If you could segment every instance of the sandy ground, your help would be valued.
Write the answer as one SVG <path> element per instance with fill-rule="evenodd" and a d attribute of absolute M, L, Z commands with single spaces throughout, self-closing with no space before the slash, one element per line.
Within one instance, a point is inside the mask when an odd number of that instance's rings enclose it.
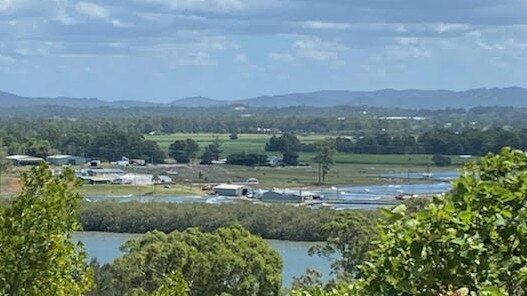
<path fill-rule="evenodd" d="M 22 188 L 20 180 L 17 178 L 11 178 L 8 182 L 7 191 L 10 192 L 19 192 L 21 189 Z"/>

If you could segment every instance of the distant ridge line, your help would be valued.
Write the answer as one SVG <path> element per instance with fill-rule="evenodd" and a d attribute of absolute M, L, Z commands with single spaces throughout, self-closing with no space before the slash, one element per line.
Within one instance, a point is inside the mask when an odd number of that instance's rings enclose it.
<path fill-rule="evenodd" d="M 325 90 L 303 93 L 294 93 L 279 95 L 270 95 L 238 100 L 217 100 L 198 96 L 178 99 L 168 103 L 160 103 L 129 100 L 107 101 L 94 98 L 71 98 L 67 97 L 45 98 L 39 98 L 25 97 L 5 92 L 0 92 L 0 104 L 2 108 L 19 107 L 52 106 L 59 106 L 81 108 L 109 107 L 114 108 L 147 107 L 215 107 L 231 105 L 243 105 L 249 107 L 263 107 L 276 108 L 298 106 L 323 107 L 344 106 L 396 107 L 410 109 L 429 109 L 462 108 L 467 109 L 479 106 L 496 106 L 527 107 L 527 89 L 519 87 L 506 87 L 502 88 L 479 88 L 462 91 L 409 89 L 405 90 L 385 89 L 369 91 Z"/>

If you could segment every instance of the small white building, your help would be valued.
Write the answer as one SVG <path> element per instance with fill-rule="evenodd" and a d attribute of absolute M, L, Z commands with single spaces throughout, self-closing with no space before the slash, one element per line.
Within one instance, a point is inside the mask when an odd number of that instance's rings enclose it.
<path fill-rule="evenodd" d="M 149 185 L 153 185 L 154 183 L 154 176 L 150 174 L 136 174 L 130 173 L 121 176 L 113 181 L 112 183 L 120 184 L 135 185 L 143 185 L 141 186 Z"/>
<path fill-rule="evenodd" d="M 211 163 L 214 164 L 226 164 L 227 160 L 226 158 L 221 158 L 223 159 L 216 160 L 212 160 Z"/>
<path fill-rule="evenodd" d="M 170 176 L 163 175 L 159 175 L 161 176 L 158 176 L 157 180 L 153 181 L 157 184 L 172 184 L 173 182 L 172 178 L 168 177 Z"/>
<path fill-rule="evenodd" d="M 245 196 L 249 193 L 250 187 L 246 186 L 247 185 L 229 184 L 222 184 L 217 186 L 213 187 L 213 191 L 218 195 L 227 196 Z"/>
<path fill-rule="evenodd" d="M 123 166 L 128 166 L 130 164 L 130 160 L 127 158 L 123 156 L 121 159 L 121 160 L 116 161 L 116 165 Z"/>

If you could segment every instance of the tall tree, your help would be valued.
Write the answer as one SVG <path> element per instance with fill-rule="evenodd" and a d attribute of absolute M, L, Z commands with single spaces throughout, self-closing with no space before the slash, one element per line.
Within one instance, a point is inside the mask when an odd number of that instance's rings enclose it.
<path fill-rule="evenodd" d="M 175 231 L 167 235 L 157 231 L 148 233 L 140 239 L 127 242 L 122 248 L 125 252 L 124 256 L 116 260 L 110 267 L 113 280 L 107 281 L 108 287 L 99 287 L 118 295 L 127 295 L 127 291 L 151 292 L 161 289 L 160 283 L 164 282 L 167 276 L 175 273 L 180 274 L 188 285 L 190 295 L 231 295 L 235 296 L 256 295 L 269 296 L 278 294 L 281 287 L 281 275 L 282 263 L 279 254 L 268 246 L 262 239 L 251 234 L 240 226 L 225 227 L 210 233 L 204 233 L 195 228 L 188 229 L 182 232 Z"/>
<path fill-rule="evenodd" d="M 345 274 L 349 276 L 358 276 L 359 266 L 366 257 L 367 252 L 371 250 L 371 243 L 376 237 L 376 231 L 374 225 L 371 220 L 362 213 L 357 211 L 345 211 L 337 214 L 332 220 L 321 227 L 321 231 L 327 239 L 325 245 L 317 245 L 309 250 L 309 254 L 315 254 L 327 257 L 333 259 L 332 266 L 333 272 Z"/>
<path fill-rule="evenodd" d="M 81 295 L 93 287 L 92 274 L 85 262 L 86 255 L 80 243 L 76 245 L 72 242 L 71 233 L 80 230 L 80 225 L 77 220 L 77 212 L 80 206 L 80 196 L 75 192 L 80 185 L 73 171 L 66 169 L 61 176 L 52 176 L 51 172 L 46 165 L 41 165 L 22 175 L 23 188 L 21 193 L 11 202 L 0 210 L 0 277 L 0 295 Z"/>
<path fill-rule="evenodd" d="M 188 163 L 197 156 L 195 155 L 199 149 L 199 146 L 197 142 L 191 139 L 184 140 L 177 140 L 172 143 L 169 148 L 169 156 L 173 157 L 178 163 Z"/>
<path fill-rule="evenodd" d="M 11 165 L 10 161 L 5 158 L 7 155 L 6 150 L 7 152 L 7 147 L 5 147 L 4 148 L 2 139 L 0 139 L 0 195 L 2 192 L 2 173 L 7 170 L 10 165 Z"/>
<path fill-rule="evenodd" d="M 204 152 L 202 156 L 201 164 L 211 164 L 213 160 L 218 160 L 222 152 L 221 147 L 222 143 L 218 137 L 215 137 L 214 141 L 206 147 Z"/>
<path fill-rule="evenodd" d="M 317 141 L 315 144 L 316 150 L 316 154 L 314 160 L 318 165 L 318 183 L 321 184 L 325 183 L 327 173 L 330 171 L 331 167 L 334 163 L 334 159 L 333 157 L 335 152 L 336 146 L 334 139 L 326 138 L 327 139 Z"/>
<path fill-rule="evenodd" d="M 298 163 L 299 154 L 295 152 L 291 151 L 287 151 L 283 153 L 282 161 L 284 165 L 296 166 L 299 162 Z"/>

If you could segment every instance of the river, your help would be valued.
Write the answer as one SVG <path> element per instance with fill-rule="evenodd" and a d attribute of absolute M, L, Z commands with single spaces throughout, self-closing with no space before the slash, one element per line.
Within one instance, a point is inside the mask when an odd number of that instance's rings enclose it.
<path fill-rule="evenodd" d="M 302 275 L 307 268 L 315 269 L 323 273 L 323 280 L 328 280 L 330 271 L 330 261 L 324 258 L 316 256 L 309 256 L 307 253 L 309 248 L 317 243 L 310 242 L 299 242 L 276 240 L 265 240 L 269 246 L 279 252 L 283 260 L 283 285 L 288 288 L 291 284 L 294 276 Z M 109 263 L 118 257 L 123 255 L 119 248 L 124 242 L 132 238 L 140 236 L 137 234 L 129 234 L 98 232 L 77 232 L 72 236 L 75 241 L 82 241 L 90 258 L 96 258 L 101 263 Z"/>

